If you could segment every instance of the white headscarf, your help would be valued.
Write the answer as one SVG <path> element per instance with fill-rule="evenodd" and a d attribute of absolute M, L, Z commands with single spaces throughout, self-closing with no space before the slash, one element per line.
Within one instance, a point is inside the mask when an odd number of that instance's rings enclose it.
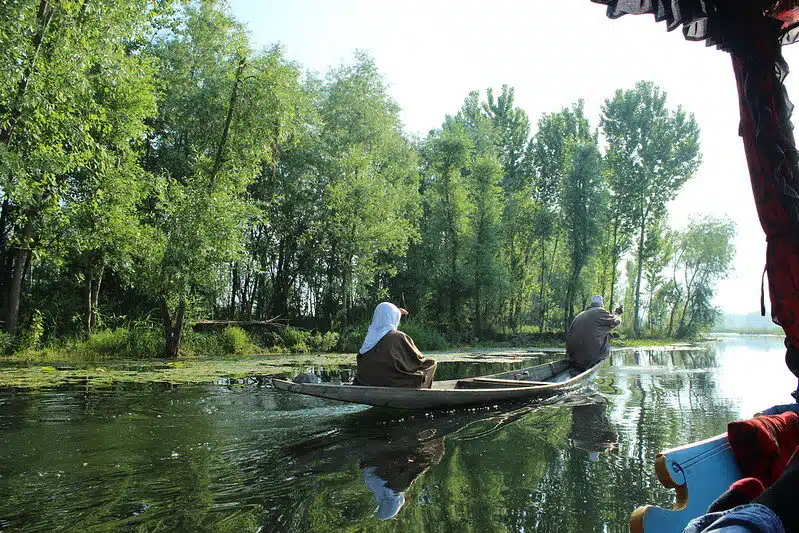
<path fill-rule="evenodd" d="M 397 329 L 400 322 L 401 313 L 398 307 L 391 303 L 387 302 L 383 302 L 378 304 L 373 314 L 372 321 L 368 329 L 367 334 L 359 351 L 362 355 L 372 348 L 389 332 Z"/>
<path fill-rule="evenodd" d="M 601 296 L 594 296 L 592 299 L 591 303 L 591 307 L 603 307 L 604 303 L 603 297 Z"/>

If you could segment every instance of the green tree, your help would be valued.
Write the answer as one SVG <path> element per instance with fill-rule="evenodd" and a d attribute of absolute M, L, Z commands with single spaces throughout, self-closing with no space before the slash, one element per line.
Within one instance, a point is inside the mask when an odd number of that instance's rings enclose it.
<path fill-rule="evenodd" d="M 608 208 L 608 230 L 604 236 L 604 255 L 602 263 L 601 286 L 601 293 L 606 296 L 609 291 L 609 308 L 614 308 L 615 292 L 618 276 L 619 263 L 623 255 L 627 253 L 632 245 L 633 219 L 628 204 L 632 190 L 627 182 L 632 170 L 627 164 L 631 158 L 619 153 L 624 147 L 616 145 L 609 145 L 605 158 L 605 174 L 609 189 Z M 608 280 L 608 269 L 610 278 Z"/>
<path fill-rule="evenodd" d="M 108 179 L 111 174 L 130 171 L 130 179 L 138 173 L 130 167 L 130 144 L 140 141 L 143 119 L 153 112 L 152 68 L 148 57 L 141 53 L 140 44 L 152 30 L 152 22 L 162 8 L 149 8 L 146 1 L 53 2 L 41 0 L 17 2 L 4 6 L 0 12 L 0 60 L 6 67 L 0 78 L 0 184 L 4 195 L 0 224 L 0 262 L 3 266 L 2 289 L 6 332 L 13 334 L 17 332 L 24 277 L 41 245 L 54 239 L 47 231 L 68 224 L 64 216 L 66 190 L 80 181 Z M 97 275 L 86 272 L 90 280 Z"/>
<path fill-rule="evenodd" d="M 675 244 L 674 239 L 674 233 L 668 230 L 660 220 L 654 227 L 650 227 L 647 232 L 647 239 L 644 246 L 644 269 L 643 278 L 646 283 L 647 301 L 645 306 L 647 311 L 647 328 L 650 334 L 654 333 L 656 327 L 660 327 L 662 320 L 662 315 L 666 310 L 663 299 L 656 299 L 656 295 L 661 291 L 665 282 L 664 270 L 673 257 Z"/>
<path fill-rule="evenodd" d="M 250 220 L 247 229 L 247 255 L 232 264 L 230 277 L 229 316 L 260 317 L 296 318 L 302 313 L 294 289 L 301 276 L 311 279 L 313 270 L 319 267 L 319 255 L 315 249 L 315 239 L 324 207 L 324 183 L 319 179 L 323 163 L 322 142 L 315 130 L 320 127 L 318 105 L 320 96 L 318 80 L 312 78 L 302 84 L 298 66 L 285 60 L 277 48 L 261 59 L 272 74 L 268 85 L 273 104 L 263 111 L 273 126 L 263 134 L 270 147 L 271 157 L 265 161 L 247 191 L 247 201 L 259 208 L 259 213 Z"/>
<path fill-rule="evenodd" d="M 607 198 L 607 193 L 602 175 L 602 159 L 595 142 L 588 142 L 573 146 L 571 167 L 563 182 L 562 203 L 561 210 L 567 235 L 569 264 L 569 274 L 563 310 L 563 327 L 567 330 L 574 315 L 574 302 L 581 273 L 595 252 L 601 237 L 604 226 Z"/>
<path fill-rule="evenodd" d="M 685 182 L 693 176 L 701 161 L 699 146 L 699 128 L 692 114 L 688 114 L 680 107 L 672 111 L 666 105 L 666 94 L 652 83 L 641 81 L 631 90 L 617 90 L 613 98 L 605 101 L 602 110 L 601 124 L 609 147 L 609 162 L 630 191 L 624 195 L 624 204 L 628 209 L 630 225 L 635 228 L 637 245 L 636 257 L 637 261 L 633 305 L 633 333 L 639 333 L 640 298 L 646 231 L 656 221 L 665 216 L 667 202 L 673 198 Z"/>
<path fill-rule="evenodd" d="M 539 245 L 539 327 L 542 332 L 545 328 L 550 296 L 546 290 L 552 276 L 563 227 L 559 222 L 561 217 L 560 206 L 561 188 L 570 167 L 573 147 L 577 144 L 594 139 L 584 112 L 584 102 L 580 100 L 569 108 L 563 108 L 558 112 L 543 115 L 538 122 L 538 129 L 533 140 L 529 144 L 526 152 L 525 161 L 529 168 L 528 173 L 535 176 L 533 196 L 538 208 L 536 213 L 534 226 Z"/>
<path fill-rule="evenodd" d="M 500 284 L 505 278 L 503 264 L 499 256 L 502 233 L 502 190 L 500 185 L 503 173 L 502 167 L 496 159 L 491 157 L 481 157 L 474 162 L 469 179 L 469 195 L 471 203 L 474 207 L 471 212 L 470 221 L 471 246 L 470 255 L 471 285 L 474 307 L 474 334 L 479 339 L 484 332 L 487 320 L 491 317 L 491 304 L 494 303 L 494 311 L 498 311 Z"/>
<path fill-rule="evenodd" d="M 151 231 L 151 243 L 140 263 L 141 284 L 157 300 L 166 340 L 166 354 L 172 358 L 178 354 L 188 302 L 196 297 L 214 303 L 218 293 L 218 271 L 242 254 L 245 223 L 252 211 L 243 197 L 246 187 L 264 165 L 268 165 L 273 157 L 273 142 L 281 125 L 273 121 L 274 108 L 281 95 L 274 82 L 282 63 L 277 48 L 256 55 L 249 49 L 244 29 L 221 8 L 211 2 L 188 6 L 175 23 L 176 30 L 154 43 L 152 52 L 161 62 L 159 81 L 163 91 L 159 103 L 159 110 L 144 158 L 147 168 L 160 178 L 145 218 Z"/>
<path fill-rule="evenodd" d="M 732 242 L 735 235 L 735 224 L 729 219 L 705 216 L 692 219 L 681 237 L 680 245 L 679 267 L 683 274 L 684 302 L 676 334 L 680 337 L 691 336 L 701 329 L 712 327 L 716 317 L 711 302 L 715 283 L 726 276 L 730 268 L 735 252 Z"/>
<path fill-rule="evenodd" d="M 473 144 L 462 124 L 450 120 L 441 130 L 433 131 L 426 141 L 424 149 L 427 171 L 424 199 L 426 213 L 423 221 L 424 237 L 426 244 L 428 263 L 421 268 L 434 268 L 432 292 L 436 303 L 432 312 L 437 316 L 438 323 L 453 332 L 461 327 L 461 307 L 466 288 L 463 277 L 463 269 L 468 246 L 467 237 L 469 217 L 471 212 L 466 183 L 461 171 L 469 164 L 473 148 Z M 443 319 L 445 312 L 448 319 Z"/>
<path fill-rule="evenodd" d="M 523 158 L 530 134 L 530 121 L 525 111 L 518 107 L 514 107 L 514 88 L 504 84 L 499 95 L 495 100 L 492 88 L 488 88 L 486 92 L 486 100 L 483 104 L 484 112 L 492 122 L 497 135 L 496 148 L 499 160 L 504 170 L 502 187 L 508 197 L 529 185 L 529 177 L 523 165 Z"/>
<path fill-rule="evenodd" d="M 367 293 L 378 271 L 393 271 L 392 265 L 380 261 L 383 253 L 404 256 L 410 243 L 417 235 L 416 224 L 419 214 L 419 179 L 417 154 L 402 133 L 398 107 L 389 96 L 386 85 L 373 60 L 367 54 L 359 53 L 354 65 L 341 67 L 331 72 L 324 88 L 320 111 L 324 126 L 321 133 L 325 162 L 322 179 L 326 181 L 325 216 L 319 237 L 326 253 L 326 280 L 323 315 L 329 320 L 335 317 L 338 310 L 344 310 L 340 318 L 346 320 L 358 298 L 373 302 Z"/>
<path fill-rule="evenodd" d="M 523 302 L 528 302 L 534 247 L 537 241 L 535 231 L 535 217 L 539 210 L 533 199 L 533 183 L 530 166 L 525 164 L 524 158 L 530 135 L 530 121 L 525 111 L 514 105 L 514 88 L 503 85 L 499 96 L 495 98 L 492 88 L 487 89 L 483 110 L 490 119 L 497 134 L 496 152 L 504 171 L 502 186 L 505 196 L 502 224 L 503 232 L 502 244 L 508 270 L 508 281 L 506 290 L 507 324 L 516 330 L 520 324 Z"/>

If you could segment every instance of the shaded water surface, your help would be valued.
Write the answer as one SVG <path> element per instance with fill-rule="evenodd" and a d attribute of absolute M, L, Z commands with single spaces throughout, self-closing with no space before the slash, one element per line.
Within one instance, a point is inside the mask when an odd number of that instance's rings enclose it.
<path fill-rule="evenodd" d="M 782 363 L 783 347 L 778 337 L 735 338 L 690 351 L 616 352 L 589 391 L 545 404 L 525 404 L 441 413 L 400 413 L 281 393 L 263 385 L 131 386 L 100 390 L 0 391 L 0 531 L 411 531 L 542 531 L 550 532 L 628 531 L 629 512 L 642 503 L 671 504 L 671 494 L 656 482 L 652 466 L 657 451 L 723 433 L 727 422 L 776 403 L 787 403 L 796 384 Z M 449 364 L 440 369 L 448 378 L 502 371 L 509 365 Z"/>

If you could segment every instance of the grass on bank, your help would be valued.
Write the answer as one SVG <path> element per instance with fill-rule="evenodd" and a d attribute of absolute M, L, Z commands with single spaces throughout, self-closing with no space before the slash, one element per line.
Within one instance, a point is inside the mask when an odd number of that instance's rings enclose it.
<path fill-rule="evenodd" d="M 26 340 L 23 335 L 15 348 L 8 337 L 0 337 L 0 350 L 7 354 L 1 359 L 18 362 L 85 362 L 109 360 L 144 360 L 164 358 L 164 333 L 158 328 L 116 328 L 96 331 L 87 337 L 56 339 L 44 344 Z M 218 333 L 199 333 L 191 331 L 184 332 L 181 342 L 180 359 L 190 358 L 217 359 L 241 358 L 271 354 L 301 354 L 334 352 L 339 340 L 339 335 L 333 332 L 323 333 L 286 328 L 277 333 L 270 335 L 268 340 L 271 344 L 264 348 L 255 343 L 244 329 L 237 327 L 228 327 Z"/>
<path fill-rule="evenodd" d="M 254 339 L 241 327 L 228 327 L 218 332 L 206 333 L 187 331 L 183 335 L 179 359 L 232 360 L 274 355 L 302 354 L 355 353 L 360 347 L 367 325 L 351 326 L 339 332 L 309 331 L 288 327 L 269 332 Z M 143 360 L 162 359 L 164 354 L 164 342 L 162 329 L 154 327 L 116 328 L 96 331 L 87 337 L 55 339 L 45 343 L 41 342 L 42 330 L 34 327 L 31 331 L 25 331 L 15 347 L 7 335 L 0 334 L 0 354 L 0 361 L 20 363 L 97 362 L 116 360 Z M 423 352 L 450 350 L 461 348 L 564 348 L 565 336 L 561 333 L 497 333 L 487 340 L 461 339 L 457 342 L 450 342 L 437 330 L 423 323 L 405 321 L 400 328 L 410 335 Z M 687 341 L 661 338 L 632 338 L 618 337 L 611 340 L 614 347 L 639 347 L 664 346 Z"/>
<path fill-rule="evenodd" d="M 293 376 L 299 368 L 324 368 L 327 373 L 353 367 L 355 354 L 363 339 L 365 326 L 339 332 L 324 333 L 285 328 L 256 339 L 239 327 L 230 327 L 215 333 L 200 333 L 189 331 L 184 333 L 179 359 L 164 359 L 163 331 L 153 327 L 118 328 L 98 331 L 82 339 L 58 339 L 42 344 L 41 331 L 22 335 L 15 348 L 8 337 L 0 335 L 0 347 L 6 355 L 0 355 L 0 387 L 35 389 L 67 385 L 106 387 L 115 384 L 179 384 L 206 383 L 230 380 L 257 381 L 266 376 Z M 563 334 L 520 333 L 495 335 L 495 340 L 466 344 L 469 348 L 563 348 Z M 423 324 L 405 323 L 401 326 L 424 352 L 455 349 L 438 331 Z M 613 339 L 614 347 L 647 347 L 674 344 L 673 340 L 644 338 L 640 339 Z M 435 355 L 438 360 L 468 360 L 472 356 L 485 362 L 486 353 L 448 352 Z M 508 355 L 501 353 L 499 359 L 505 361 Z"/>

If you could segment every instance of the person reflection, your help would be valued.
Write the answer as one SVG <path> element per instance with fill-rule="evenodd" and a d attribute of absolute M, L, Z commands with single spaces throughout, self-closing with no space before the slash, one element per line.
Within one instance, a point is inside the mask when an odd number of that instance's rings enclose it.
<path fill-rule="evenodd" d="M 589 453 L 589 460 L 594 461 L 598 460 L 601 453 L 618 449 L 619 436 L 615 426 L 610 420 L 607 413 L 607 400 L 601 396 L 591 397 L 591 403 L 573 406 L 571 427 L 568 436 L 574 446 Z"/>
<path fill-rule="evenodd" d="M 379 520 L 393 519 L 405 503 L 405 493 L 418 477 L 426 471 L 433 465 L 439 463 L 443 456 L 445 447 L 443 437 L 438 437 L 403 450 L 386 450 L 364 457 L 360 464 L 363 471 L 363 478 L 365 483 L 375 496 L 377 506 L 376 515 Z"/>

